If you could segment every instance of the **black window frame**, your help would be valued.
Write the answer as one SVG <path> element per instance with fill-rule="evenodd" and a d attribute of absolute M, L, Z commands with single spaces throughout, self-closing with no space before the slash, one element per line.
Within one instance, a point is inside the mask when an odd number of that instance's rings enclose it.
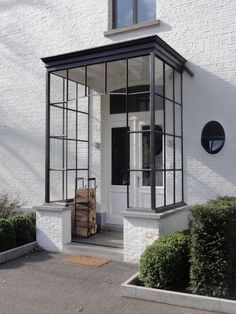
<path fill-rule="evenodd" d="M 144 21 L 139 22 L 138 17 L 139 13 L 138 12 L 138 1 L 140 0 L 132 0 L 133 2 L 133 12 L 132 10 L 133 16 L 133 23 L 131 24 L 126 25 L 122 26 L 117 26 L 117 22 L 116 24 L 117 19 L 116 2 L 119 0 L 112 0 L 112 29 L 118 29 L 123 27 L 127 27 L 133 25 L 147 22 L 147 21 L 151 21 L 156 20 L 156 16 L 156 14 L 154 19 L 152 19 L 148 20 L 144 22 Z M 156 10 L 156 5 L 155 8 Z"/>

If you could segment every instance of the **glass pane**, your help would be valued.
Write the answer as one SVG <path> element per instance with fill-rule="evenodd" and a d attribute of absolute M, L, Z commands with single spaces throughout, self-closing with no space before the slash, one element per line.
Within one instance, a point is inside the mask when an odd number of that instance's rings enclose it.
<path fill-rule="evenodd" d="M 126 185 L 128 182 L 129 178 L 128 177 L 127 168 L 127 164 L 126 133 L 126 128 L 124 127 L 121 127 L 117 128 L 112 128 L 112 185 Z"/>
<path fill-rule="evenodd" d="M 182 171 L 176 171 L 175 174 L 175 194 L 176 192 L 175 199 L 176 203 L 181 202 L 182 202 Z"/>
<path fill-rule="evenodd" d="M 163 83 L 163 63 L 160 59 L 156 58 L 155 59 L 155 92 L 159 94 L 159 95 L 163 95 L 164 84 Z"/>
<path fill-rule="evenodd" d="M 169 98 L 169 99 L 173 100 L 173 69 L 166 64 L 165 65 L 165 97 Z"/>
<path fill-rule="evenodd" d="M 50 171 L 50 201 L 59 201 L 63 200 L 63 172 L 59 171 Z"/>
<path fill-rule="evenodd" d="M 68 99 L 71 100 L 72 100 L 76 99 L 77 93 L 77 86 L 76 82 L 72 81 L 68 79 Z"/>
<path fill-rule="evenodd" d="M 166 169 L 173 169 L 174 164 L 173 163 L 173 145 L 174 137 L 170 136 L 166 136 L 165 139 L 166 137 Z"/>
<path fill-rule="evenodd" d="M 76 141 L 72 141 L 68 140 L 68 169 L 76 169 Z"/>
<path fill-rule="evenodd" d="M 181 128 L 182 120 L 181 113 L 182 107 L 176 104 L 175 105 L 175 135 L 181 136 L 182 132 Z"/>
<path fill-rule="evenodd" d="M 99 64 L 97 64 L 91 65 L 87 67 L 87 81 L 88 93 L 89 95 L 100 94 L 104 94 L 105 92 L 105 64 L 103 63 Z"/>
<path fill-rule="evenodd" d="M 128 91 L 129 93 L 133 93 L 141 91 L 149 91 L 150 89 L 149 65 L 149 64 L 149 56 L 145 56 L 141 57 L 128 59 Z"/>
<path fill-rule="evenodd" d="M 70 91 L 70 88 L 68 98 L 70 99 L 74 99 L 75 93 L 77 88 L 77 93 L 78 97 L 84 97 L 85 95 L 85 67 L 80 67 L 76 68 L 70 69 L 68 71 L 68 77 L 70 81 L 68 82 L 72 81 L 78 86 Z"/>
<path fill-rule="evenodd" d="M 158 125 L 164 130 L 163 125 L 164 124 L 163 119 L 164 118 L 163 114 L 164 102 L 164 98 L 161 97 L 156 95 L 155 98 L 155 124 Z"/>
<path fill-rule="evenodd" d="M 122 95 L 110 95 L 110 114 L 115 114 L 126 113 L 126 96 Z"/>
<path fill-rule="evenodd" d="M 88 113 L 88 109 L 89 97 L 84 97 L 79 99 L 78 100 L 78 110 L 84 112 Z"/>
<path fill-rule="evenodd" d="M 55 139 L 51 138 L 50 141 L 50 168 L 58 169 L 62 169 L 63 167 L 63 140 L 61 139 Z"/>
<path fill-rule="evenodd" d="M 162 190 L 160 189 L 156 189 L 156 208 L 161 207 L 165 206 L 164 205 L 164 192 L 162 188 Z M 163 174 L 162 175 L 163 177 Z"/>
<path fill-rule="evenodd" d="M 50 135 L 53 136 L 62 136 L 64 135 L 63 124 L 63 112 L 65 116 L 65 112 L 63 109 L 51 106 L 50 107 Z"/>
<path fill-rule="evenodd" d="M 149 93 L 147 94 L 143 94 L 129 95 L 128 98 L 128 112 L 142 112 L 149 111 L 150 109 L 150 95 Z"/>
<path fill-rule="evenodd" d="M 66 82 L 65 78 L 67 77 L 67 73 L 64 69 L 64 71 L 60 71 L 54 72 L 50 74 L 50 103 L 57 103 L 62 102 L 66 100 Z"/>
<path fill-rule="evenodd" d="M 138 22 L 144 22 L 142 21 L 152 20 L 156 19 L 156 0 L 138 0 Z"/>
<path fill-rule="evenodd" d="M 88 140 L 88 115 L 83 114 L 81 113 L 77 113 L 77 138 L 81 140 Z"/>
<path fill-rule="evenodd" d="M 151 206 L 151 191 L 150 187 L 141 187 L 142 185 L 142 171 L 131 171 L 130 174 L 130 179 L 129 198 L 129 203 L 130 207 L 149 208 L 150 210 Z"/>
<path fill-rule="evenodd" d="M 72 139 L 76 139 L 76 112 L 72 111 L 68 111 L 68 138 Z"/>
<path fill-rule="evenodd" d="M 126 60 L 118 60 L 120 61 L 108 62 L 107 65 L 107 92 L 110 93 L 126 93 Z"/>
<path fill-rule="evenodd" d="M 179 103 L 181 103 L 181 74 L 176 71 L 175 72 L 175 101 Z"/>
<path fill-rule="evenodd" d="M 69 171 L 67 172 L 68 188 L 68 199 L 74 199 L 75 195 L 75 186 L 76 172 L 74 171 Z"/>
<path fill-rule="evenodd" d="M 179 138 L 175 138 L 175 168 L 178 169 L 182 169 L 182 149 L 181 144 L 182 140 Z"/>
<path fill-rule="evenodd" d="M 77 167 L 81 169 L 81 168 L 83 169 L 88 168 L 88 143 L 86 142 L 78 142 L 77 145 L 77 159 L 78 159 L 77 163 Z"/>
<path fill-rule="evenodd" d="M 173 103 L 171 101 L 165 100 L 165 129 L 166 133 L 173 134 Z"/>
<path fill-rule="evenodd" d="M 133 0 L 115 0 L 114 2 L 115 10 L 114 10 L 116 14 L 115 15 L 114 23 L 114 27 L 120 27 L 128 25 L 133 24 Z"/>
<path fill-rule="evenodd" d="M 169 205 L 173 204 L 174 202 L 173 184 L 173 180 L 174 176 L 173 175 L 173 171 L 167 171 L 166 174 L 166 204 Z"/>

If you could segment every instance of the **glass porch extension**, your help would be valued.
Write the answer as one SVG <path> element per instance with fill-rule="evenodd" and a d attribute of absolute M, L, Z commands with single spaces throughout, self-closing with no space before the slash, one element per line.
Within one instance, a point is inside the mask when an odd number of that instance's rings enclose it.
<path fill-rule="evenodd" d="M 145 208 L 160 212 L 167 209 L 184 205 L 183 176 L 183 117 L 182 74 L 185 70 L 191 73 L 185 65 L 186 60 L 157 36 L 144 38 L 42 59 L 46 66 L 47 71 L 46 132 L 46 169 L 45 202 L 73 202 L 75 189 L 81 177 L 88 182 L 93 174 L 91 170 L 91 162 L 94 147 L 91 143 L 92 123 L 91 125 L 92 108 L 101 107 L 107 102 L 109 119 L 114 123 L 111 129 L 110 162 L 107 166 L 110 173 L 110 185 L 121 188 L 125 194 L 126 207 L 138 209 Z M 103 185 L 102 178 L 98 184 Z"/>

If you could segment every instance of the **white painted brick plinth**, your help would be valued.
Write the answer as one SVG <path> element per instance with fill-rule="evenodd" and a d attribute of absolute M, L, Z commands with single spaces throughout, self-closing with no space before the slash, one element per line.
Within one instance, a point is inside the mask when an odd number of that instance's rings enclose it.
<path fill-rule="evenodd" d="M 62 252 L 64 244 L 71 242 L 71 207 L 65 207 L 65 205 L 54 203 L 52 204 L 46 204 L 42 206 L 35 207 L 36 213 L 36 237 L 37 243 L 47 251 L 56 252 Z"/>
<path fill-rule="evenodd" d="M 170 210 L 166 212 L 158 214 L 151 211 L 128 211 L 123 212 L 124 220 L 124 262 L 138 263 L 141 255 L 147 246 L 151 245 L 153 241 L 157 239 L 161 236 L 176 231 L 181 231 L 189 228 L 189 215 L 190 217 L 189 207 L 185 206 L 177 209 Z"/>

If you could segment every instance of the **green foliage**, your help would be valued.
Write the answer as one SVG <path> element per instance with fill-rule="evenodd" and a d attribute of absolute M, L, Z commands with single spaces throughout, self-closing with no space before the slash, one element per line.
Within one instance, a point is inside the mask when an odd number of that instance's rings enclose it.
<path fill-rule="evenodd" d="M 15 231 L 16 243 L 17 246 L 23 245 L 33 241 L 35 241 L 36 235 L 36 229 L 35 224 L 36 226 L 35 217 L 35 213 L 27 213 L 29 214 L 19 215 L 9 218 L 9 219 L 12 223 Z"/>
<path fill-rule="evenodd" d="M 19 198 L 20 197 L 11 197 L 8 193 L 4 192 L 2 193 L 0 193 L 0 218 L 6 218 L 14 216 L 20 213 L 19 212 L 19 211 L 22 206 L 22 204 Z"/>
<path fill-rule="evenodd" d="M 187 286 L 189 282 L 189 271 L 190 265 L 189 261 L 190 245 L 190 233 L 186 231 L 184 232 L 175 232 L 165 236 L 161 237 L 145 250 L 140 259 L 140 271 L 139 278 L 146 287 L 151 287 L 172 290 L 177 289 L 181 289 Z"/>
<path fill-rule="evenodd" d="M 191 250 L 191 268 L 190 275 L 192 292 L 197 294 L 218 297 L 222 297 L 229 296 L 233 288 L 236 277 L 236 198 L 230 197 L 219 197 L 215 200 L 211 200 L 206 205 L 197 205 L 192 208 L 192 212 L 194 219 L 192 231 Z"/>
<path fill-rule="evenodd" d="M 12 224 L 8 219 L 0 218 L 0 252 L 14 248 L 16 245 L 15 237 L 14 228 Z"/>

